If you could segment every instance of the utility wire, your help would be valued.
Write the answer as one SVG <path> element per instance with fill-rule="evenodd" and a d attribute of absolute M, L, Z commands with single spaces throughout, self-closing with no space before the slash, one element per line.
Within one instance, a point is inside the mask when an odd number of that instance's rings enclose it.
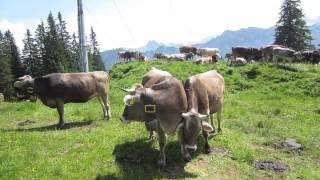
<path fill-rule="evenodd" d="M 126 28 L 128 32 L 131 37 L 131 38 L 135 44 L 137 44 L 133 34 L 129 26 L 121 12 L 115 0 L 113 0 L 113 3 L 121 19 L 125 25 Z"/>

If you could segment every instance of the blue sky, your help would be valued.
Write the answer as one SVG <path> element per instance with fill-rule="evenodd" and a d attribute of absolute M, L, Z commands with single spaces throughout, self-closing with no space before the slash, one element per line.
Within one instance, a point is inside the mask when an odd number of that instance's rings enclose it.
<path fill-rule="evenodd" d="M 86 33 L 87 35 L 92 25 L 96 32 L 102 50 L 110 49 L 120 47 L 137 47 L 145 45 L 150 40 L 154 40 L 166 43 L 178 43 L 189 44 L 194 42 L 198 42 L 209 36 L 218 35 L 225 30 L 235 30 L 248 27 L 261 27 L 266 28 L 275 25 L 278 19 L 279 10 L 282 0 L 240 0 L 242 1 L 230 0 L 217 1 L 211 0 L 104 0 L 84 0 L 84 6 Z M 18 46 L 22 48 L 22 41 L 27 28 L 33 32 L 37 25 L 43 20 L 45 21 L 50 11 L 56 16 L 59 11 L 62 13 L 63 17 L 68 23 L 68 28 L 70 32 L 77 32 L 77 0 L 31 0 L 27 1 L 19 0 L 0 0 L 0 30 L 10 29 L 14 33 Z M 320 0 L 301 0 L 301 5 L 306 16 L 311 20 L 317 19 L 320 15 L 319 9 L 320 5 Z"/>

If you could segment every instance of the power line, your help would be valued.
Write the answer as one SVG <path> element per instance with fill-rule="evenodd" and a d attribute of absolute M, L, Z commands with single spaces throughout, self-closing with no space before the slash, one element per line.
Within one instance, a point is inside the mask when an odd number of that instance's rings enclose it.
<path fill-rule="evenodd" d="M 131 38 L 135 44 L 137 44 L 133 34 L 129 26 L 121 12 L 116 3 L 115 0 L 113 0 L 113 3 L 120 17 L 124 23 L 128 32 L 130 33 L 128 34 L 132 37 Z"/>

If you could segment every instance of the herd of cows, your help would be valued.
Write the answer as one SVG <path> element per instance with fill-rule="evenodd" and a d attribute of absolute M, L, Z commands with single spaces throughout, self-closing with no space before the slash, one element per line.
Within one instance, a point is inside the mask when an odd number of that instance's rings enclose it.
<path fill-rule="evenodd" d="M 120 119 L 125 123 L 132 121 L 140 121 L 145 123 L 146 129 L 150 132 L 149 140 L 153 141 L 156 131 L 159 138 L 160 154 L 158 165 L 162 167 L 166 165 L 166 158 L 165 154 L 166 144 L 166 134 L 171 134 L 177 131 L 181 149 L 181 154 L 184 160 L 191 161 L 190 152 L 197 150 L 197 137 L 201 131 L 205 141 L 204 153 L 210 153 L 210 147 L 208 141 L 209 133 L 217 131 L 213 119 L 213 115 L 217 114 L 218 124 L 217 132 L 221 131 L 222 108 L 224 97 L 224 78 L 214 70 L 191 76 L 183 83 L 168 72 L 153 68 L 142 77 L 142 81 L 140 85 L 136 85 L 130 89 L 121 89 L 128 94 L 123 97 L 124 105 L 124 109 Z M 14 85 L 18 98 L 34 96 L 38 97 L 45 106 L 58 109 L 59 119 L 58 127 L 64 127 L 64 104 L 71 102 L 86 102 L 96 96 L 99 100 L 103 111 L 103 115 L 105 119 L 109 120 L 111 116 L 108 97 L 109 91 L 109 78 L 107 72 L 99 71 L 84 73 L 56 73 L 34 78 L 28 75 L 19 78 L 15 81 Z M 259 49 L 237 46 L 232 48 L 232 53 L 226 54 L 226 58 L 232 63 L 240 65 L 252 61 L 261 61 L 278 63 L 279 61 L 290 62 L 299 62 L 303 61 L 315 64 L 319 64 L 320 60 L 319 50 L 312 50 L 300 52 L 278 45 L 269 45 Z M 216 62 L 221 56 L 218 48 L 199 48 L 188 46 L 184 46 L 179 49 L 181 53 L 168 55 L 160 53 L 155 53 L 155 58 L 159 59 L 178 60 L 194 59 L 196 56 L 195 62 L 199 64 L 204 64 Z M 126 62 L 136 59 L 142 61 L 146 61 L 147 57 L 141 52 L 133 51 L 131 52 L 119 52 L 119 58 Z M 2 94 L 0 94 L 0 102 L 4 99 Z M 207 123 L 210 117 L 211 123 Z"/>
<path fill-rule="evenodd" d="M 249 62 L 255 61 L 259 61 L 267 63 L 271 62 L 276 63 L 282 62 L 284 63 L 289 62 L 290 64 L 294 62 L 297 63 L 305 63 L 320 64 L 320 49 L 313 50 L 297 51 L 287 47 L 280 45 L 269 45 L 259 48 L 253 48 L 242 46 L 238 46 L 232 47 L 232 52 L 226 54 L 225 58 L 233 64 L 238 65 L 243 65 Z M 175 60 L 179 61 L 193 59 L 195 63 L 200 64 L 205 64 L 214 63 L 218 61 L 221 57 L 220 52 L 218 48 L 198 48 L 190 46 L 183 46 L 179 48 L 180 53 L 172 54 L 167 54 L 158 52 L 154 54 L 154 58 L 158 59 Z M 120 63 L 125 62 L 131 61 L 136 59 L 140 61 L 146 61 L 149 59 L 142 52 L 136 51 L 127 51 L 123 52 L 118 52 L 118 59 Z"/>
<path fill-rule="evenodd" d="M 147 129 L 150 133 L 150 139 L 153 139 L 154 132 L 157 132 L 159 138 L 160 154 L 158 164 L 161 168 L 166 165 L 166 158 L 165 154 L 166 144 L 166 134 L 172 134 L 177 130 L 181 149 L 181 153 L 184 160 L 191 161 L 190 152 L 197 150 L 197 137 L 201 131 L 205 141 L 205 153 L 210 153 L 210 148 L 208 138 L 209 133 L 216 130 L 213 119 L 213 114 L 217 113 L 218 121 L 218 125 L 217 132 L 221 131 L 221 127 L 222 109 L 224 97 L 224 78 L 217 71 L 213 70 L 192 76 L 187 79 L 184 84 L 168 72 L 153 68 L 142 77 L 142 83 L 129 89 L 121 89 L 127 93 L 123 98 L 125 107 L 120 119 L 125 123 L 132 121 L 140 121 L 145 123 Z M 101 71 L 84 73 L 55 73 L 36 78 L 26 75 L 17 79 L 14 84 L 18 96 L 36 96 L 41 100 L 43 104 L 51 108 L 56 108 L 59 115 L 59 120 L 58 127 L 64 127 L 64 104 L 71 102 L 85 102 L 97 96 L 100 101 L 104 118 L 108 120 L 111 116 L 108 97 L 109 91 L 109 82 L 108 73 Z M 210 116 L 211 124 L 207 122 Z"/>

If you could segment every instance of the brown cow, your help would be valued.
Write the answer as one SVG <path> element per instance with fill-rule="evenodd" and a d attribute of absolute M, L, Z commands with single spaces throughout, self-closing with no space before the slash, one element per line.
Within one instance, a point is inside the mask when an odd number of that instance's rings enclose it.
<path fill-rule="evenodd" d="M 164 76 L 160 82 L 156 84 L 151 85 L 151 87 L 147 88 L 141 85 L 137 85 L 134 89 L 127 90 L 128 94 L 124 97 L 125 107 L 121 120 L 124 122 L 137 121 L 154 121 L 156 118 L 157 126 L 157 132 L 159 136 L 160 156 L 158 163 L 159 166 L 165 166 L 166 164 L 165 147 L 166 149 L 166 134 L 173 134 L 176 130 L 178 126 L 182 121 L 182 113 L 187 111 L 187 100 L 182 83 L 174 77 L 170 76 Z M 147 81 L 157 81 L 152 78 Z"/>
<path fill-rule="evenodd" d="M 28 75 L 19 78 L 14 84 L 15 88 L 19 91 L 17 93 L 20 97 L 24 95 L 36 95 L 41 100 L 43 104 L 51 108 L 57 108 L 59 115 L 59 122 L 58 126 L 61 127 L 64 125 L 64 104 L 71 102 L 86 102 L 94 97 L 98 97 L 100 101 L 104 114 L 104 118 L 108 119 L 111 117 L 110 113 L 110 109 L 108 101 L 108 73 L 101 71 L 95 71 L 97 72 L 81 73 L 55 73 L 40 77 L 34 78 Z"/>
<path fill-rule="evenodd" d="M 197 138 L 202 126 L 202 133 L 205 139 L 205 152 L 208 153 L 210 152 L 210 147 L 208 143 L 208 132 L 215 130 L 213 119 L 213 114 L 217 112 L 218 118 L 218 132 L 221 131 L 222 109 L 224 97 L 224 79 L 216 70 L 212 70 L 207 72 L 192 76 L 186 80 L 184 87 L 186 92 L 188 103 L 188 112 L 183 114 L 184 119 L 185 119 L 184 123 L 183 134 L 187 134 L 190 138 L 185 138 L 186 141 L 183 143 L 182 151 L 189 156 L 187 152 L 187 148 L 196 150 Z M 209 114 L 211 121 L 211 126 L 207 122 Z"/>
<path fill-rule="evenodd" d="M 265 62 L 267 62 L 272 61 L 273 57 L 273 49 L 277 47 L 286 48 L 286 47 L 281 45 L 277 45 L 273 44 L 274 45 L 268 45 L 261 48 L 260 49 L 262 53 L 262 56 Z"/>
<path fill-rule="evenodd" d="M 183 46 L 179 48 L 180 53 L 191 53 L 196 54 L 197 52 L 197 48 L 196 47 L 188 46 Z"/>

